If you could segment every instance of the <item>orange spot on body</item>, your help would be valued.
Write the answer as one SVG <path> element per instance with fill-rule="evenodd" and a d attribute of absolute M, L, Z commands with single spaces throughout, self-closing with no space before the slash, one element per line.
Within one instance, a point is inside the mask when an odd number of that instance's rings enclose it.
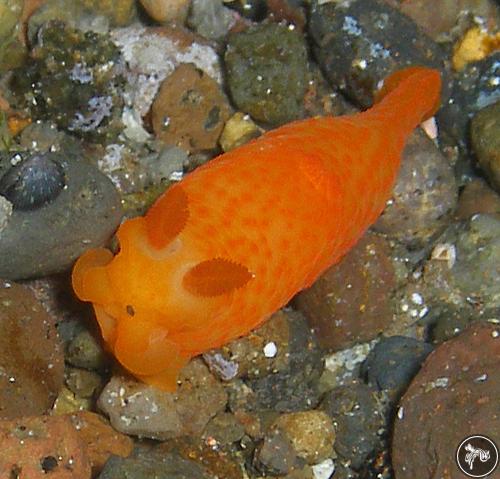
<path fill-rule="evenodd" d="M 242 287 L 252 279 L 252 275 L 245 266 L 220 258 L 216 258 L 198 264 L 188 271 L 183 279 L 183 284 L 186 289 L 194 295 L 203 296 L 216 296 L 228 293 Z"/>
<path fill-rule="evenodd" d="M 159 249 L 164 247 L 170 243 L 185 227 L 189 217 L 188 200 L 186 195 L 181 186 L 178 184 L 169 189 L 150 209 L 146 215 L 146 226 L 149 240 L 153 246 Z"/>

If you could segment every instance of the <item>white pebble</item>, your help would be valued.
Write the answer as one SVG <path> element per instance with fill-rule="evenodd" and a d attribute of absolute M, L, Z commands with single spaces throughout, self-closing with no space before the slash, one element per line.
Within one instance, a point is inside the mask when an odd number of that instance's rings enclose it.
<path fill-rule="evenodd" d="M 271 341 L 264 346 L 263 350 L 265 357 L 270 358 L 272 358 L 276 356 L 277 352 L 277 347 L 275 343 Z"/>
<path fill-rule="evenodd" d="M 332 459 L 328 458 L 320 463 L 312 466 L 313 475 L 315 479 L 329 479 L 333 474 L 335 470 L 334 463 Z"/>

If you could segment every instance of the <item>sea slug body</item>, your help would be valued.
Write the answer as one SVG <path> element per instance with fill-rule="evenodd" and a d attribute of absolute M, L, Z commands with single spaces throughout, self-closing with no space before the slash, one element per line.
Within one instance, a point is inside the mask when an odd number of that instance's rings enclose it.
<path fill-rule="evenodd" d="M 144 216 L 124 221 L 117 233 L 121 249 L 115 256 L 107 249 L 88 250 L 77 262 L 73 271 L 73 288 L 80 299 L 92 302 L 105 342 L 123 366 L 141 380 L 166 390 L 175 390 L 178 372 L 192 357 L 247 333 L 288 302 L 298 291 L 311 285 L 322 272 L 341 258 L 381 213 L 393 187 L 406 138 L 421 121 L 433 115 L 439 103 L 441 78 L 437 71 L 422 67 L 411 67 L 391 75 L 385 82 L 375 106 L 365 112 L 350 116 L 313 118 L 291 123 L 270 132 L 205 164 L 168 189 Z"/>

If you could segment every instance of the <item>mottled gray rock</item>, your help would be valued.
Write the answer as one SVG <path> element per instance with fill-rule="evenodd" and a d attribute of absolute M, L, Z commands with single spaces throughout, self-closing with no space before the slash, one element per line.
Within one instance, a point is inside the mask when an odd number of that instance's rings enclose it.
<path fill-rule="evenodd" d="M 445 54 L 443 49 L 429 37 L 409 18 L 383 0 L 357 0 L 346 2 L 313 2 L 309 25 L 309 30 L 313 43 L 313 49 L 328 80 L 336 87 L 346 92 L 348 96 L 365 108 L 371 105 L 374 92 L 377 88 L 378 83 L 390 73 L 405 66 L 414 65 L 423 65 L 439 69 L 444 73 Z M 444 90 L 448 90 L 446 80 Z"/>
<path fill-rule="evenodd" d="M 227 397 L 222 384 L 215 379 L 200 359 L 194 359 L 182 371 L 180 377 L 180 384 L 176 392 L 169 393 L 141 383 L 129 378 L 114 376 L 104 389 L 98 400 L 99 407 L 110 416 L 110 420 L 114 428 L 123 433 L 137 436 L 163 440 L 186 435 L 200 435 L 210 419 L 226 407 Z"/>
<path fill-rule="evenodd" d="M 77 367 L 93 370 L 103 370 L 108 364 L 108 357 L 103 349 L 100 341 L 89 331 L 85 329 L 78 333 L 68 344 L 65 358 L 68 363 Z"/>
<path fill-rule="evenodd" d="M 458 194 L 458 188 L 455 178 L 453 169 L 448 161 L 429 137 L 420 130 L 416 130 L 409 138 L 403 152 L 402 161 L 396 184 L 393 191 L 391 200 L 374 226 L 375 230 L 384 233 L 393 239 L 397 240 L 414 249 L 425 246 L 433 236 L 440 233 L 450 221 L 450 215 L 456 207 Z"/>
<path fill-rule="evenodd" d="M 28 210 L 14 209 L 6 225 L 0 235 L 0 277 L 11 279 L 19 279 L 46 275 L 68 269 L 77 257 L 89 248 L 101 246 L 108 240 L 120 222 L 121 216 L 120 198 L 110 180 L 94 167 L 69 155 L 53 154 L 50 158 L 60 166 L 65 183 L 56 196 Z M 10 169 L 16 166 L 17 156 L 12 154 L 4 157 L 0 164 L 0 174 L 3 178 Z"/>
<path fill-rule="evenodd" d="M 140 450 L 128 458 L 123 458 L 116 456 L 111 457 L 107 462 L 98 479 L 164 479 L 208 479 L 203 470 L 196 462 L 182 458 L 175 454 L 171 453 L 159 453 L 153 450 Z"/>

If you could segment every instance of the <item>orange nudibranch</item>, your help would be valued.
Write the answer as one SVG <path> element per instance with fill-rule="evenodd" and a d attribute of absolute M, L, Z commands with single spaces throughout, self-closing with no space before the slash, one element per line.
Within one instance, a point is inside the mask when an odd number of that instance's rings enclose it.
<path fill-rule="evenodd" d="M 441 81 L 438 71 L 422 67 L 409 67 L 390 76 L 377 96 L 377 104 L 367 111 L 349 116 L 312 118 L 284 125 L 241 147 L 219 156 L 191 173 L 164 193 L 144 216 L 125 221 L 116 233 L 121 247 L 116 256 L 104 248 L 89 250 L 78 259 L 73 271 L 73 287 L 79 299 L 92 302 L 105 342 L 121 364 L 134 375 L 145 382 L 169 391 L 175 390 L 178 371 L 194 356 L 248 333 L 286 303 L 299 291 L 311 285 L 322 272 L 341 258 L 356 242 L 381 213 L 393 188 L 406 138 L 419 123 L 434 114 L 439 104 Z"/>

